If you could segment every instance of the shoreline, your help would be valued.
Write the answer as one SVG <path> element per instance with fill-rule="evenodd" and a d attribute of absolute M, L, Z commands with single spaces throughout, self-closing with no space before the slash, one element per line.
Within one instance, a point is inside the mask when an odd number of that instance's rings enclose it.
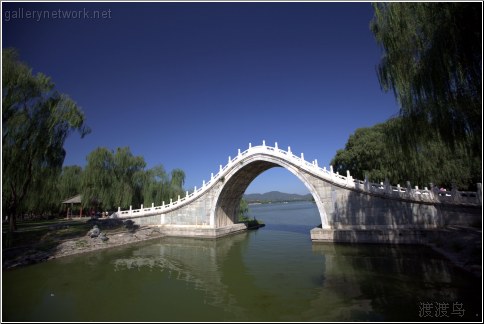
<path fill-rule="evenodd" d="M 480 279 L 482 278 L 482 230 L 473 228 L 467 227 L 450 226 L 441 230 L 441 237 L 438 238 L 424 244 L 444 257 L 457 267 L 467 272 Z"/>
<path fill-rule="evenodd" d="M 90 252 L 166 237 L 157 226 L 148 226 L 138 228 L 135 230 L 127 228 L 106 231 L 109 239 L 105 242 L 98 238 L 91 238 L 86 235 L 81 237 L 56 241 L 59 243 L 56 247 L 46 251 L 37 250 L 35 246 L 27 247 L 18 247 L 2 250 L 2 270 L 10 270 L 67 256 Z M 444 257 L 457 267 L 465 271 L 478 278 L 482 278 L 482 258 L 480 258 L 482 251 L 482 231 L 476 229 L 455 227 L 441 229 L 441 235 L 436 239 L 430 241 L 423 244 Z M 12 258 L 5 258 L 5 254 L 12 253 L 15 249 L 19 250 L 26 249 Z"/>
<path fill-rule="evenodd" d="M 150 240 L 159 238 L 166 237 L 157 227 L 142 227 L 135 231 L 131 231 L 126 229 L 120 231 L 108 232 L 108 240 L 105 242 L 98 238 L 91 238 L 87 236 L 59 241 L 59 244 L 53 249 L 46 251 L 41 251 L 37 250 L 33 247 L 26 249 L 23 253 L 12 259 L 5 259 L 4 254 L 16 249 L 21 249 L 24 247 L 16 247 L 9 249 L 2 250 L 2 270 L 10 270 L 25 266 L 73 255 L 102 250 L 106 249 Z"/>

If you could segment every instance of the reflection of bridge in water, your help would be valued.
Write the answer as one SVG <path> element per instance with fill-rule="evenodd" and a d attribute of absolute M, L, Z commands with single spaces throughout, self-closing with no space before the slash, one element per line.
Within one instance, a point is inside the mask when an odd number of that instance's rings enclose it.
<path fill-rule="evenodd" d="M 303 307 L 307 312 L 300 314 L 293 314 L 291 318 L 275 318 L 290 321 L 298 320 L 319 321 L 323 311 L 325 320 L 354 320 L 359 313 L 367 319 L 374 314 L 385 314 L 385 318 L 392 318 L 391 309 L 400 307 L 402 295 L 408 304 L 408 296 L 416 296 L 423 300 L 456 300 L 461 293 L 452 284 L 455 277 L 447 261 L 437 256 L 429 250 L 406 247 L 378 246 L 363 246 L 314 244 L 312 248 L 313 254 L 321 257 L 320 270 L 316 284 L 309 288 L 310 293 L 301 295 Z M 131 256 L 119 258 L 114 261 L 114 271 L 136 271 L 147 268 L 168 273 L 170 278 L 186 282 L 195 289 L 204 292 L 204 302 L 232 314 L 242 321 L 251 321 L 261 314 L 250 314 L 255 304 L 268 303 L 267 314 L 271 314 L 271 308 L 277 309 L 290 299 L 279 293 L 287 289 L 292 292 L 301 290 L 293 288 L 301 283 L 298 278 L 278 278 L 278 267 L 273 267 L 274 273 L 261 272 L 258 268 L 263 266 L 249 257 L 250 253 L 249 236 L 244 234 L 222 238 L 217 240 L 201 240 L 190 238 L 165 238 L 156 244 L 145 245 L 132 249 Z M 263 284 L 271 280 L 279 280 L 285 283 L 285 287 Z M 432 283 L 426 289 L 421 288 L 427 283 Z M 398 312 L 392 316 L 402 315 Z M 256 274 L 263 278 L 255 278 Z"/>
<path fill-rule="evenodd" d="M 321 228 L 311 230 L 312 240 L 363 242 L 392 242 L 411 243 L 419 241 L 419 230 L 440 228 L 446 225 L 475 225 L 481 222 L 482 198 L 481 184 L 478 184 L 478 192 L 462 192 L 455 190 L 442 193 L 432 187 L 428 188 L 411 187 L 409 183 L 405 186 L 393 186 L 388 183 L 377 184 L 355 179 L 351 176 L 349 170 L 345 176 L 318 166 L 317 160 L 310 162 L 306 161 L 302 152 L 300 156 L 293 155 L 290 146 L 287 150 L 279 149 L 277 142 L 273 148 L 264 143 L 260 146 L 251 147 L 243 152 L 239 149 L 237 155 L 233 158 L 229 157 L 225 167 L 220 166 L 219 172 L 215 175 L 211 174 L 210 180 L 186 195 L 161 206 L 141 207 L 140 209 L 118 210 L 116 217 L 131 219 L 141 225 L 159 226 L 166 235 L 198 237 L 218 237 L 245 230 L 245 225 L 238 223 L 237 218 L 240 200 L 250 183 L 263 172 L 274 167 L 283 167 L 295 175 L 302 181 L 314 198 L 321 220 Z"/>
<path fill-rule="evenodd" d="M 235 296 L 230 293 L 227 287 L 227 276 L 222 273 L 223 265 L 231 251 L 238 253 L 236 258 L 231 258 L 232 262 L 239 261 L 235 266 L 240 270 L 243 266 L 240 251 L 240 245 L 247 241 L 247 236 L 242 234 L 213 240 L 204 240 L 193 238 L 165 237 L 161 243 L 149 245 L 134 250 L 131 257 L 116 259 L 114 263 L 115 271 L 138 270 L 142 268 L 148 268 L 169 273 L 169 277 L 189 283 L 196 289 L 202 291 L 206 294 L 206 303 L 215 306 L 223 306 L 226 311 L 236 315 L 240 318 L 244 318 L 244 310 L 236 306 Z M 235 274 L 242 283 L 247 278 L 242 275 L 244 271 L 238 271 Z"/>

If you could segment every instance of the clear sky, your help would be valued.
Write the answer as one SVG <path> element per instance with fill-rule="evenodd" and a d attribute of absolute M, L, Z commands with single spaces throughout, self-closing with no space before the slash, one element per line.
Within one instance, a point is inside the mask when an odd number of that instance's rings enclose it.
<path fill-rule="evenodd" d="M 281 148 L 289 146 L 296 155 L 304 152 L 306 160 L 318 159 L 320 166 L 328 166 L 338 149 L 343 148 L 348 138 L 357 128 L 370 126 L 386 120 L 397 113 L 397 104 L 392 94 L 381 91 L 375 68 L 381 58 L 381 51 L 368 27 L 374 11 L 369 3 L 83 3 L 2 3 L 2 47 L 16 47 L 22 60 L 32 67 L 34 72 L 43 72 L 52 78 L 58 90 L 71 96 L 83 110 L 92 132 L 82 140 L 76 132 L 70 136 L 65 145 L 67 154 L 64 165 L 86 165 L 86 155 L 99 146 L 110 148 L 129 146 L 133 154 L 143 156 L 149 168 L 161 163 L 167 171 L 180 167 L 186 174 L 185 187 L 189 190 L 210 178 L 210 172 L 217 173 L 220 164 L 225 165 L 229 155 L 234 156 L 238 148 L 245 150 L 249 144 L 260 145 L 264 139 L 272 147 L 276 140 Z M 288 171 L 279 168 L 270 170 L 258 177 L 248 188 L 247 193 L 265 192 L 275 190 L 292 193 L 307 193 L 305 186 Z M 31 11 L 29 20 L 27 10 L 42 10 L 42 16 Z M 99 18 L 90 18 L 98 10 Z"/>

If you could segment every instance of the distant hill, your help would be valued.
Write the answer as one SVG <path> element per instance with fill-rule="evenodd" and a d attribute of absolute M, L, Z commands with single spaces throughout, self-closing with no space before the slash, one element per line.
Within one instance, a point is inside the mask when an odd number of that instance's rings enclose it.
<path fill-rule="evenodd" d="M 295 201 L 309 201 L 313 199 L 311 194 L 302 195 L 296 194 L 290 194 L 277 191 L 273 191 L 262 194 L 244 194 L 244 198 L 248 203 L 259 202 L 274 202 Z"/>

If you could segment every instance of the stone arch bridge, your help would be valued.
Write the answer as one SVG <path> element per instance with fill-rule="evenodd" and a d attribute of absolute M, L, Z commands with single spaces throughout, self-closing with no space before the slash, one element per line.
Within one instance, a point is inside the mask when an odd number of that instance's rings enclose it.
<path fill-rule="evenodd" d="M 240 199 L 251 182 L 264 171 L 274 167 L 283 167 L 295 175 L 302 181 L 314 198 L 321 220 L 321 227 L 311 230 L 311 238 L 316 241 L 373 242 L 389 242 L 414 243 L 421 230 L 436 229 L 448 225 L 477 225 L 481 223 L 482 203 L 482 194 L 480 183 L 478 192 L 460 192 L 455 190 L 444 192 L 433 189 L 397 185 L 393 186 L 388 183 L 375 183 L 354 179 L 348 170 L 346 175 L 334 173 L 332 167 L 328 169 L 319 167 L 317 160 L 310 162 L 305 160 L 303 152 L 299 157 L 293 154 L 290 147 L 286 150 L 279 148 L 276 141 L 274 147 L 267 146 L 264 140 L 261 146 L 251 146 L 243 152 L 239 149 L 236 156 L 228 158 L 228 163 L 222 168 L 199 188 L 195 187 L 193 191 L 160 206 L 143 207 L 139 209 L 119 210 L 113 215 L 122 219 L 130 219 L 139 225 L 158 226 L 166 235 L 177 236 L 208 237 L 214 238 L 245 230 L 245 225 L 237 222 Z"/>

